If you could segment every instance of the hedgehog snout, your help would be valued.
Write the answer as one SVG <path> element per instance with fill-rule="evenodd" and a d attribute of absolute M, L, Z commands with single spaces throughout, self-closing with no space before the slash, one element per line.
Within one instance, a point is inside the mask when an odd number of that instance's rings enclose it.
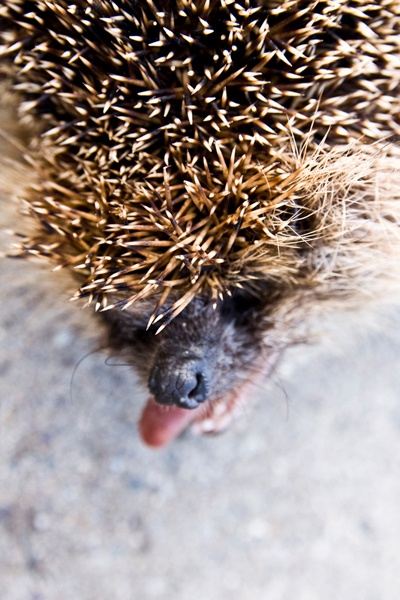
<path fill-rule="evenodd" d="M 206 360 L 199 358 L 182 358 L 176 357 L 174 361 L 169 360 L 165 361 L 160 360 L 153 368 L 150 374 L 149 381 L 149 388 L 155 399 L 159 404 L 168 405 L 175 405 L 182 408 L 193 409 L 198 407 L 200 403 L 204 402 L 208 396 L 208 381 Z"/>

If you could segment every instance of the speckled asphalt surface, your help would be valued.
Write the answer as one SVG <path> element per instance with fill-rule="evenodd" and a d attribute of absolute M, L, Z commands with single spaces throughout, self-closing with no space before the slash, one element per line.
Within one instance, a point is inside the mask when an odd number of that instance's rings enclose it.
<path fill-rule="evenodd" d="M 400 596 L 400 426 L 399 311 L 386 307 L 375 309 L 374 328 L 365 327 L 364 319 L 338 314 L 321 327 L 325 332 L 318 343 L 290 350 L 271 381 L 256 392 L 257 402 L 227 434 L 209 439 L 186 434 L 169 447 L 155 452 L 141 445 L 136 426 L 144 396 L 129 367 L 108 365 L 104 352 L 87 356 L 77 368 L 70 393 L 71 376 L 78 361 L 95 347 L 97 332 L 88 312 L 69 302 L 65 278 L 27 261 L 5 259 L 0 262 L 0 600 L 190 600 L 397 600 Z M 5 186 L 1 187 L 1 226 L 16 225 Z M 8 238 L 2 233 L 3 248 Z"/>

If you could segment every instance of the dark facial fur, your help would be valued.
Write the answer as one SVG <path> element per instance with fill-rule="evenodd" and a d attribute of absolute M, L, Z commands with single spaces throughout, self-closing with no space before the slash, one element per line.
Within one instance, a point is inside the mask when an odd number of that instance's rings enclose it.
<path fill-rule="evenodd" d="M 263 338 L 267 327 L 266 309 L 259 297 L 243 291 L 237 291 L 214 304 L 200 299 L 195 300 L 165 328 L 157 335 L 158 324 L 146 329 L 148 315 L 142 313 L 114 310 L 103 313 L 110 326 L 110 344 L 117 350 L 124 349 L 124 354 L 131 362 L 159 404 L 174 405 L 186 408 L 194 408 L 207 400 L 216 400 L 224 396 L 248 378 L 250 372 L 257 369 L 260 362 L 264 362 L 264 370 L 274 353 L 264 346 Z M 269 301 L 272 306 L 273 293 L 269 291 Z"/>

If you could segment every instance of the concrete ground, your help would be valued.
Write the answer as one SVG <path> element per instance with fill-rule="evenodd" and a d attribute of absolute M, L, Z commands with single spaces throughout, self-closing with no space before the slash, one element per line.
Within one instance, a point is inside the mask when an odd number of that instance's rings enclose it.
<path fill-rule="evenodd" d="M 137 420 L 144 397 L 129 367 L 110 365 L 104 352 L 90 354 L 75 368 L 96 345 L 96 331 L 89 314 L 68 300 L 65 278 L 31 262 L 5 259 L 0 262 L 0 600 L 9 600 L 289 600 L 397 600 L 400 596 L 400 375 L 398 360 L 400 348 L 400 314 L 394 307 L 376 307 L 373 321 L 378 327 L 365 327 L 364 318 L 339 314 L 326 321 L 320 341 L 290 350 L 271 381 L 255 393 L 258 401 L 249 407 L 248 415 L 225 434 L 211 439 L 186 434 L 164 450 L 154 451 L 143 446 L 137 436 Z M 3 183 L 0 210 L 2 226 L 19 226 Z M 2 247 L 8 243 L 7 235 L 2 233 Z"/>

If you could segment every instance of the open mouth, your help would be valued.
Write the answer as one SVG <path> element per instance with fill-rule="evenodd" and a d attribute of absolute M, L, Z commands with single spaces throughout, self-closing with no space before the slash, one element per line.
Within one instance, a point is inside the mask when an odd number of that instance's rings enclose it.
<path fill-rule="evenodd" d="M 203 410 L 203 406 L 190 410 L 174 406 L 166 406 L 159 404 L 150 396 L 147 402 L 142 413 L 139 425 L 139 429 L 142 440 L 148 445 L 152 447 L 162 447 L 172 441 L 196 419 Z"/>
<path fill-rule="evenodd" d="M 155 448 L 164 446 L 171 442 L 189 427 L 194 434 L 212 434 L 220 432 L 226 429 L 233 419 L 242 413 L 254 394 L 256 385 L 265 378 L 265 372 L 258 371 L 253 374 L 241 385 L 218 400 L 210 400 L 191 410 L 174 406 L 167 406 L 159 404 L 151 396 L 147 401 L 142 413 L 139 423 L 139 430 L 142 440 L 148 445 Z"/>
<path fill-rule="evenodd" d="M 216 433 L 225 429 L 237 413 L 239 408 L 242 404 L 238 398 L 238 392 L 233 392 L 218 401 L 209 401 L 205 404 L 191 410 L 174 406 L 166 406 L 158 404 L 151 396 L 144 407 L 139 424 L 139 429 L 142 440 L 151 447 L 161 447 L 172 441 L 190 425 L 193 432 L 201 434 L 210 433 Z"/>

